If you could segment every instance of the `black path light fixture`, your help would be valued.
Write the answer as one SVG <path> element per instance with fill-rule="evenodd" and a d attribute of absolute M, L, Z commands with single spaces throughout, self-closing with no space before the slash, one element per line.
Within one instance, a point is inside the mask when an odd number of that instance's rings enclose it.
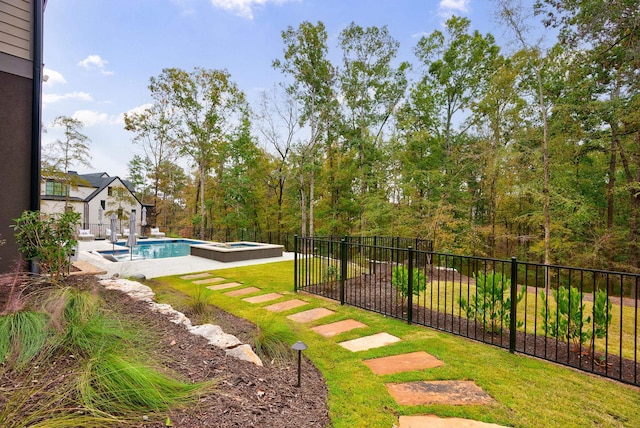
<path fill-rule="evenodd" d="M 298 375 L 296 387 L 300 387 L 301 385 L 301 352 L 309 348 L 308 347 L 307 345 L 301 341 L 297 341 L 292 347 L 293 350 L 298 351 Z"/>

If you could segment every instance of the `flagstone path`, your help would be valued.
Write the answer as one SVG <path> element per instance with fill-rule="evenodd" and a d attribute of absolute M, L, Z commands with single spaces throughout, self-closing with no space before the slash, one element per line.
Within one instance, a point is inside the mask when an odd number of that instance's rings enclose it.
<path fill-rule="evenodd" d="M 447 381 L 423 381 L 386 384 L 387 390 L 399 405 L 409 406 L 435 404 L 456 405 L 489 405 L 495 401 L 472 381 L 445 380 Z M 444 363 L 426 352 L 420 351 L 372 359 L 362 361 L 368 366 L 374 375 L 381 376 L 404 372 L 429 370 L 442 366 Z M 456 418 L 441 418 L 434 415 L 416 415 L 412 416 L 400 416 L 398 423 L 394 428 L 493 428 L 502 426 L 472 420 Z M 353 352 L 357 352 L 387 346 L 403 340 L 386 332 L 380 332 L 337 343 L 341 346 Z M 354 330 L 368 326 L 351 318 L 311 327 L 311 330 L 326 338 L 330 338 Z M 337 313 L 324 307 L 303 310 L 286 316 L 289 320 L 302 324 L 309 323 Z M 288 311 L 306 306 L 308 302 L 295 298 L 289 298 L 264 306 L 265 310 L 276 313 Z M 213 277 L 208 272 L 180 277 L 197 285 L 220 283 L 225 278 Z M 252 304 L 266 303 L 283 298 L 286 296 L 279 293 L 266 293 L 243 298 L 242 301 Z M 223 293 L 231 297 L 238 297 L 261 292 L 259 287 L 244 287 Z M 207 286 L 209 290 L 217 291 L 240 287 L 242 283 L 230 282 Z"/>

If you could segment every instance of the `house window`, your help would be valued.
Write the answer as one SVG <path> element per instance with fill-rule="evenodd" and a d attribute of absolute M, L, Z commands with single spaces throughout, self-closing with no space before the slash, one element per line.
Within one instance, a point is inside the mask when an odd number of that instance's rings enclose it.
<path fill-rule="evenodd" d="M 69 185 L 65 184 L 51 180 L 47 180 L 46 183 L 45 194 L 48 196 L 69 196 Z"/>
<path fill-rule="evenodd" d="M 113 192 L 112 187 L 108 187 L 107 191 L 108 195 L 109 196 L 113 196 L 112 194 Z"/>
<path fill-rule="evenodd" d="M 106 209 L 106 202 L 105 200 L 101 200 L 100 203 L 100 205 L 103 210 Z"/>

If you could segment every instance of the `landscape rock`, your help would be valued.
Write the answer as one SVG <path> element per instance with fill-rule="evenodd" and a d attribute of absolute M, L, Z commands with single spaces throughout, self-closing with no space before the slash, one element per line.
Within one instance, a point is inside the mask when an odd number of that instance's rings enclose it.
<path fill-rule="evenodd" d="M 227 355 L 242 360 L 250 362 L 259 366 L 263 366 L 261 359 L 255 354 L 249 345 L 243 343 L 235 336 L 225 333 L 219 326 L 210 324 L 205 324 L 197 326 L 192 326 L 190 319 L 180 312 L 172 308 L 171 305 L 154 302 L 155 294 L 151 288 L 140 283 L 124 279 L 116 278 L 99 281 L 103 286 L 108 289 L 121 291 L 136 300 L 148 302 L 152 311 L 166 315 L 172 323 L 184 326 L 190 333 L 201 336 L 207 339 L 210 344 L 219 348 L 224 349 Z"/>
<path fill-rule="evenodd" d="M 137 300 L 152 302 L 155 298 L 155 294 L 151 288 L 137 282 L 124 279 L 104 280 L 99 282 L 106 288 L 120 291 L 125 293 Z"/>
<path fill-rule="evenodd" d="M 167 304 L 163 304 L 152 302 L 151 301 L 150 306 L 152 311 L 168 316 L 170 318 L 170 322 L 190 328 L 192 326 L 191 321 L 188 317 L 181 312 L 174 309 L 171 305 Z"/>
<path fill-rule="evenodd" d="M 250 362 L 258 366 L 263 366 L 262 360 L 255 354 L 250 346 L 246 344 L 244 344 L 230 349 L 226 349 L 225 354 L 231 357 Z"/>
<path fill-rule="evenodd" d="M 238 338 L 232 335 L 225 333 L 219 326 L 210 324 L 203 324 L 201 325 L 189 328 L 189 331 L 194 334 L 201 336 L 207 339 L 211 345 L 224 349 L 225 349 L 243 344 Z"/>

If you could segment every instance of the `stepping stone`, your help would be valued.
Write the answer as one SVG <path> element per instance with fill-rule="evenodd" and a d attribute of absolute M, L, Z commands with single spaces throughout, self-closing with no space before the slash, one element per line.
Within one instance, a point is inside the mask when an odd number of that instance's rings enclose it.
<path fill-rule="evenodd" d="M 364 362 L 375 374 L 382 375 L 392 374 L 404 372 L 420 370 L 442 366 L 443 362 L 431 355 L 423 351 L 409 353 L 386 357 L 366 360 Z"/>
<path fill-rule="evenodd" d="M 214 277 L 216 278 L 211 278 L 195 281 L 193 281 L 193 284 L 201 285 L 205 284 L 209 284 L 218 282 L 226 280 L 224 279 L 226 278 Z"/>
<path fill-rule="evenodd" d="M 449 405 L 484 405 L 493 403 L 495 401 L 472 381 L 419 381 L 413 382 L 394 384 L 386 384 L 388 391 L 400 405 L 408 405 L 412 406 L 419 405 L 444 404 Z"/>
<path fill-rule="evenodd" d="M 283 295 L 278 293 L 267 293 L 269 294 L 265 294 L 251 297 L 243 299 L 242 300 L 252 304 L 265 302 L 277 299 L 283 297 Z"/>
<path fill-rule="evenodd" d="M 358 328 L 366 327 L 367 325 L 352 319 L 344 320 L 332 323 L 313 327 L 310 329 L 325 337 L 332 337 L 344 332 L 346 332 Z"/>
<path fill-rule="evenodd" d="M 286 301 L 273 304 L 265 307 L 266 310 L 273 312 L 281 312 L 302 306 L 309 303 L 298 299 L 292 299 Z"/>
<path fill-rule="evenodd" d="M 353 352 L 361 351 L 381 347 L 401 341 L 401 339 L 384 332 L 339 343 L 339 345 Z"/>
<path fill-rule="evenodd" d="M 197 274 L 193 274 L 179 277 L 182 279 L 187 280 L 188 280 L 211 277 L 210 276 L 212 275 L 209 273 L 201 273 Z"/>
<path fill-rule="evenodd" d="M 426 415 L 422 416 L 418 415 L 412 416 L 400 416 L 398 428 L 499 428 L 504 426 L 466 419 L 458 418 L 440 418 L 434 415 Z"/>
<path fill-rule="evenodd" d="M 246 287 L 248 288 L 244 288 L 224 293 L 226 295 L 231 297 L 235 297 L 244 295 L 249 294 L 260 291 L 260 289 L 256 287 Z"/>
<path fill-rule="evenodd" d="M 207 288 L 214 291 L 219 290 L 237 287 L 243 284 L 236 282 L 229 282 L 231 283 L 226 283 L 212 286 L 208 286 Z"/>
<path fill-rule="evenodd" d="M 327 316 L 334 314 L 335 312 L 325 308 L 316 308 L 301 312 L 287 316 L 287 318 L 299 323 L 304 323 L 314 321 Z"/>

